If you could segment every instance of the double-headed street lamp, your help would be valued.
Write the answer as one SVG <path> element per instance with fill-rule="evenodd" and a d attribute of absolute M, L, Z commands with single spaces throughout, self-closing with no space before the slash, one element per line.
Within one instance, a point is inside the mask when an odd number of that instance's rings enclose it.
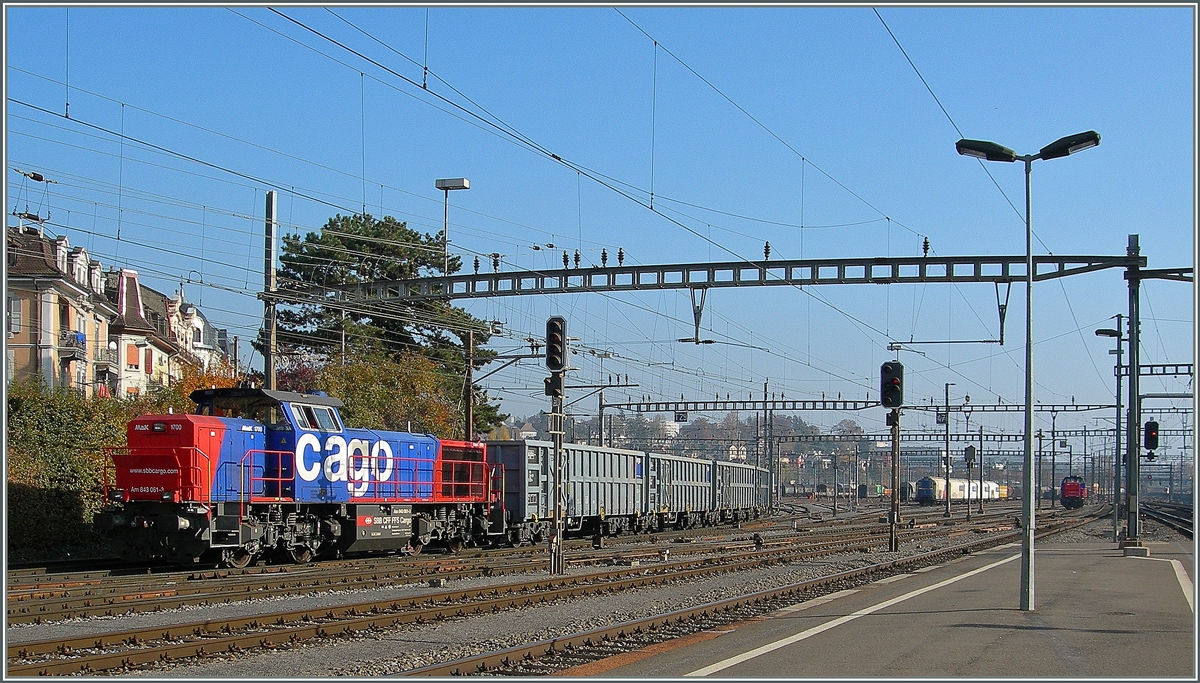
<path fill-rule="evenodd" d="M 449 275 L 448 264 L 448 195 L 450 190 L 468 190 L 470 187 L 469 179 L 464 178 L 435 179 L 435 187 L 440 190 L 444 190 L 444 228 L 443 232 L 444 250 L 444 266 L 443 275 Z"/>
<path fill-rule="evenodd" d="M 1030 178 L 1032 161 L 1063 157 L 1099 144 L 1101 136 L 1093 130 L 1061 138 L 1043 148 L 1035 155 L 1018 155 L 1012 150 L 993 142 L 963 139 L 955 143 L 958 153 L 991 161 L 1013 162 L 1018 160 L 1024 162 L 1026 199 L 1025 213 L 1026 231 L 1026 343 L 1025 366 L 1025 409 L 1022 532 L 1021 610 L 1034 610 L 1033 555 L 1035 518 L 1033 487 L 1033 381 L 1032 286 L 1034 278 L 1032 247 Z"/>
<path fill-rule="evenodd" d="M 1121 469 L 1121 426 L 1122 420 L 1121 407 L 1122 379 L 1120 369 L 1122 362 L 1122 342 L 1127 341 L 1121 334 L 1122 320 L 1122 314 L 1116 314 L 1116 329 L 1104 328 L 1095 330 L 1096 336 L 1110 337 L 1115 339 L 1115 349 L 1108 352 L 1116 357 L 1116 399 L 1115 444 L 1113 490 L 1113 543 L 1119 543 L 1119 516 L 1123 501 L 1120 495 Z"/>

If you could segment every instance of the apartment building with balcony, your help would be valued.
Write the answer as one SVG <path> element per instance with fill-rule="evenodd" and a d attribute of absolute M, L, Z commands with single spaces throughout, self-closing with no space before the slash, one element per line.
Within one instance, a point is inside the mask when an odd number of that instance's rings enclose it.
<path fill-rule="evenodd" d="M 109 393 L 113 373 L 117 367 L 115 354 L 109 346 L 109 323 L 116 315 L 116 308 L 104 293 L 105 280 L 100 262 L 92 259 L 82 247 L 71 247 L 65 235 L 49 240 L 37 227 L 19 225 L 7 229 L 6 381 L 29 377 L 41 377 L 48 386 L 73 388 L 87 395 Z"/>
<path fill-rule="evenodd" d="M 91 259 L 82 247 L 71 247 L 67 237 L 46 238 L 38 227 L 20 225 L 7 230 L 6 382 L 39 376 L 49 387 L 70 387 L 87 395 L 128 396 L 143 394 L 153 386 L 170 386 L 182 377 L 185 365 L 206 371 L 230 365 L 227 331 L 213 326 L 199 308 L 183 299 L 182 290 L 173 298 L 140 283 L 137 271 L 129 268 L 103 270 L 101 263 Z"/>

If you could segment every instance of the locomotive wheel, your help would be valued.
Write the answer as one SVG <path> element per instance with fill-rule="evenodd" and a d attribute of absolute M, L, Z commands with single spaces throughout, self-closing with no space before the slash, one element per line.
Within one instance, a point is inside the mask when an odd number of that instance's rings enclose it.
<path fill-rule="evenodd" d="M 419 555 L 423 548 L 423 544 L 419 543 L 410 543 L 410 550 L 409 554 L 413 556 Z"/>
<path fill-rule="evenodd" d="M 312 561 L 313 557 L 312 550 L 306 546 L 293 546 L 288 549 L 288 553 L 293 562 L 299 564 L 306 564 Z"/>
<path fill-rule="evenodd" d="M 449 552 L 453 554 L 457 554 L 461 552 L 464 546 L 463 540 L 458 538 L 448 541 L 447 545 Z"/>
<path fill-rule="evenodd" d="M 239 569 L 243 569 L 250 566 L 254 556 L 244 548 L 239 548 L 224 550 L 222 556 L 222 561 L 231 568 Z"/>

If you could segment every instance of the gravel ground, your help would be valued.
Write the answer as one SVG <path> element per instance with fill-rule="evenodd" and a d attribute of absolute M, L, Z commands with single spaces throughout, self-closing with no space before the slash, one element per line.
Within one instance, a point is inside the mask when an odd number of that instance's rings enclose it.
<path fill-rule="evenodd" d="M 198 662 L 159 665 L 122 674 L 128 676 L 207 678 L 308 678 L 338 676 L 372 677 L 568 634 L 653 615 L 791 583 L 962 542 L 962 537 L 950 541 L 929 539 L 903 545 L 899 554 L 879 551 L 846 553 L 796 564 L 778 565 L 678 584 L 560 602 L 494 614 L 329 641 L 304 643 L 278 651 L 253 651 L 237 655 L 215 655 Z M 296 598 L 250 601 L 214 607 L 190 608 L 153 614 L 8 628 L 9 643 L 116 629 L 113 619 L 120 619 L 119 628 L 217 618 L 221 616 L 260 612 L 264 609 L 277 610 L 344 604 L 382 598 L 421 595 L 444 590 L 478 587 L 512 582 L 513 576 L 450 581 L 443 590 L 416 584 L 389 589 L 318 594 Z M 1101 520 L 1045 540 L 1047 545 L 1111 542 L 1111 521 Z M 1143 539 L 1150 541 L 1175 541 L 1182 537 L 1152 522 L 1145 523 Z M 582 574 L 596 569 L 572 568 L 569 573 Z"/>

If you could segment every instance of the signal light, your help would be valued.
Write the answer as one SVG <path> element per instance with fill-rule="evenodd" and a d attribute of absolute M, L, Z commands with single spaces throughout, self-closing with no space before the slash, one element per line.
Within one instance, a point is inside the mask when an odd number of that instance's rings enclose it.
<path fill-rule="evenodd" d="M 567 340 L 566 329 L 566 319 L 560 316 L 554 316 L 548 319 L 546 327 L 546 368 L 555 373 L 562 372 L 566 367 Z"/>
<path fill-rule="evenodd" d="M 564 382 L 562 373 L 556 373 L 544 379 L 545 389 L 545 396 L 561 398 L 564 396 Z"/>
<path fill-rule="evenodd" d="M 887 361 L 881 367 L 881 404 L 887 408 L 900 408 L 903 404 L 903 366 L 897 361 Z"/>
<path fill-rule="evenodd" d="M 1159 445 L 1159 424 L 1155 421 L 1147 421 L 1144 425 L 1144 446 L 1146 450 L 1153 451 L 1157 449 Z"/>

